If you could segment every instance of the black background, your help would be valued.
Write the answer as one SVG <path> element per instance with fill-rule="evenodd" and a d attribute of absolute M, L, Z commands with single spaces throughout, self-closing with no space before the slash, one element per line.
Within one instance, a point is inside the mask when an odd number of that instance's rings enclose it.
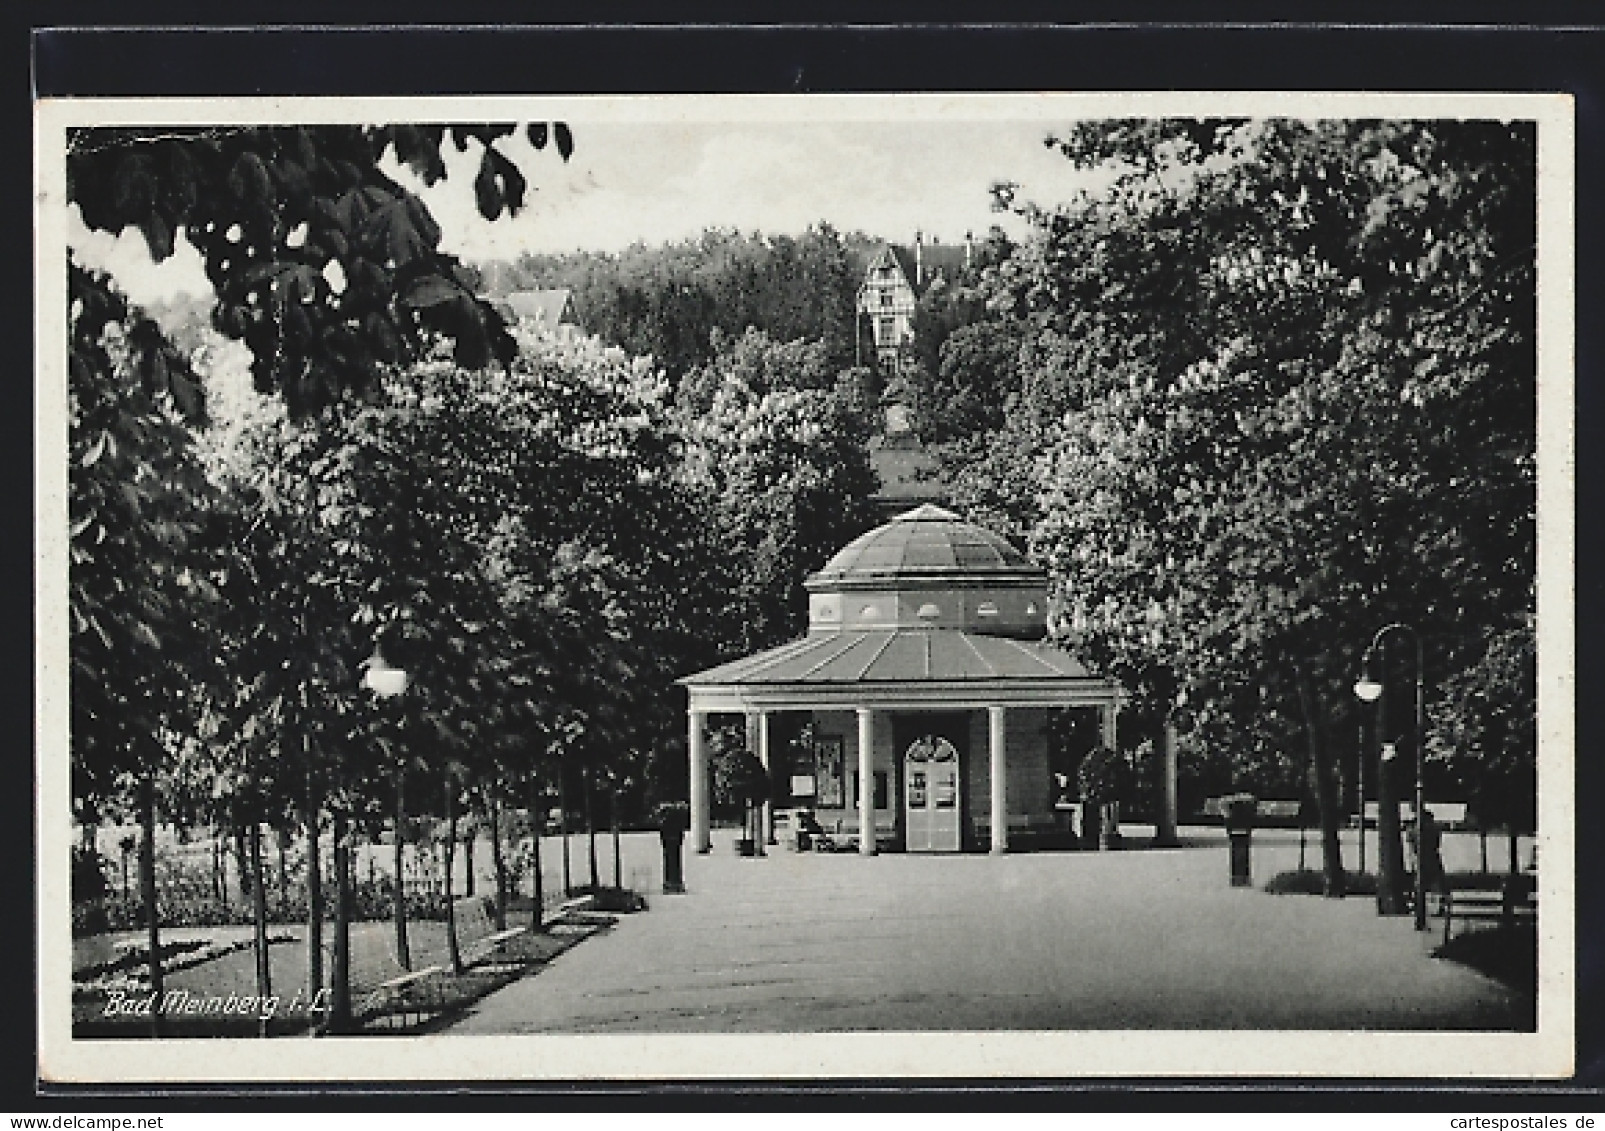
<path fill-rule="evenodd" d="M 1575 95 L 1577 139 L 1577 685 L 1587 702 L 1600 685 L 1602 580 L 1599 549 L 1601 442 L 1601 206 L 1605 198 L 1605 36 L 1590 4 L 1275 4 L 677 5 L 672 14 L 648 5 L 543 4 L 540 27 L 506 24 L 529 16 L 529 6 L 506 3 L 8 3 L 0 71 L 8 111 L 5 226 L 7 375 L 20 400 L 31 396 L 32 252 L 31 100 L 33 96 L 362 95 L 959 90 L 1208 90 L 1557 91 Z M 821 1085 L 629 1086 L 414 1086 L 411 1094 L 370 1088 L 282 1090 L 252 1107 L 375 1110 L 447 1103 L 458 1112 L 484 1107 L 673 1110 L 746 1108 L 828 1110 L 1066 1107 L 1081 1110 L 1338 1110 L 1599 1113 L 1605 1066 L 1605 851 L 1598 814 L 1605 797 L 1598 716 L 1580 712 L 1577 720 L 1578 1075 L 1568 1084 L 1317 1081 L 1077 1082 L 1068 1064 L 1064 1081 L 836 1082 Z M 21 782 L 32 762 L 31 554 L 31 404 L 15 403 L 0 418 L 11 521 L 3 544 L 10 646 L 0 687 L 11 723 L 4 831 L 6 1012 L 3 1107 L 13 1112 L 219 1110 L 238 1104 L 237 1092 L 207 1088 L 132 1095 L 129 1089 L 75 1089 L 37 1096 L 32 923 L 33 811 Z"/>

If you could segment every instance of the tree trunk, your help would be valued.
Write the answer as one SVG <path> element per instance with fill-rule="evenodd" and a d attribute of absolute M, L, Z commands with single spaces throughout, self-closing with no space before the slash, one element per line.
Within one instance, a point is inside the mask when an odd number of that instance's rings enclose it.
<path fill-rule="evenodd" d="M 506 929 L 506 914 L 508 898 L 508 881 L 506 863 L 501 834 L 501 804 L 493 789 L 487 800 L 493 866 L 495 877 L 495 928 L 498 932 Z"/>
<path fill-rule="evenodd" d="M 616 786 L 610 789 L 610 818 L 612 837 L 614 885 L 615 890 L 622 890 L 621 840 L 618 807 L 618 791 Z"/>
<path fill-rule="evenodd" d="M 160 947 L 159 914 L 155 865 L 155 846 L 156 824 L 154 770 L 148 770 L 140 781 L 140 813 L 142 832 L 140 847 L 140 879 L 146 926 L 149 984 L 155 1004 L 151 1014 L 152 1036 L 161 1036 L 164 1030 L 162 1004 L 164 989 L 163 967 Z"/>
<path fill-rule="evenodd" d="M 558 766 L 558 776 L 560 811 L 560 834 L 562 838 L 562 877 L 564 898 L 572 897 L 571 867 L 568 822 L 568 811 L 566 785 L 566 768 L 564 760 L 560 755 Z"/>
<path fill-rule="evenodd" d="M 350 933 L 351 895 L 350 839 L 344 808 L 337 805 L 334 809 L 332 826 L 335 882 L 332 988 L 329 1027 L 333 1033 L 344 1033 L 352 1027 L 350 983 Z"/>
<path fill-rule="evenodd" d="M 1329 898 L 1342 898 L 1346 893 L 1346 875 L 1343 866 L 1341 840 L 1342 807 L 1337 770 L 1328 737 L 1325 698 L 1320 688 L 1314 685 L 1302 667 L 1295 666 L 1295 681 L 1305 723 L 1311 763 L 1314 769 L 1316 798 L 1321 831 L 1323 870 L 1323 895 Z"/>
<path fill-rule="evenodd" d="M 1508 872 L 1513 875 L 1519 872 L 1519 837 L 1515 826 L 1513 822 L 1510 828 L 1508 841 L 1509 847 Z"/>
<path fill-rule="evenodd" d="M 447 774 L 445 803 L 447 818 L 447 833 L 445 853 L 445 896 L 447 937 L 449 960 L 453 974 L 461 974 L 463 970 L 455 913 L 453 873 L 455 862 L 455 848 L 458 832 L 456 788 L 452 777 Z"/>
<path fill-rule="evenodd" d="M 228 913 L 227 868 L 224 831 L 220 828 L 215 828 L 212 840 L 212 871 L 213 893 L 225 915 Z"/>
<path fill-rule="evenodd" d="M 471 897 L 475 895 L 476 889 L 475 864 L 475 844 L 477 837 L 477 829 L 470 821 L 463 837 L 465 872 L 465 882 L 464 893 L 465 897 Z"/>
<path fill-rule="evenodd" d="M 323 956 L 322 952 L 323 902 L 320 843 L 319 812 L 320 808 L 313 779 L 308 775 L 305 823 L 307 839 L 307 943 L 308 999 L 315 1004 L 323 987 Z"/>
<path fill-rule="evenodd" d="M 242 908 L 249 905 L 252 898 L 250 886 L 251 874 L 247 844 L 247 833 L 243 826 L 237 825 L 232 830 L 237 867 L 238 883 Z"/>
<path fill-rule="evenodd" d="M 1083 799 L 1081 811 L 1081 835 L 1080 846 L 1085 849 L 1094 850 L 1101 848 L 1102 840 L 1101 818 L 1102 802 L 1095 798 Z"/>
<path fill-rule="evenodd" d="M 1479 819 L 1480 870 L 1485 875 L 1488 871 L 1487 833 L 1485 828 L 1480 827 L 1480 817 Z"/>
<path fill-rule="evenodd" d="M 582 766 L 583 803 L 588 841 L 588 858 L 590 878 L 590 887 L 593 892 L 599 888 L 599 877 L 595 827 L 590 770 L 587 766 Z"/>
<path fill-rule="evenodd" d="M 287 922 L 289 918 L 288 887 L 288 852 L 289 830 L 287 826 L 274 829 L 278 858 L 279 918 Z"/>
<path fill-rule="evenodd" d="M 1405 914 L 1403 854 L 1399 808 L 1398 757 L 1396 753 L 1393 758 L 1378 758 L 1378 856 L 1377 901 L 1379 913 L 1385 915 L 1400 915 Z M 1386 733 L 1385 722 L 1378 727 L 1379 742 Z M 1386 715 L 1379 705 L 1378 717 L 1385 721 Z M 1387 698 L 1385 690 L 1378 703 Z"/>
<path fill-rule="evenodd" d="M 261 839 L 261 823 L 253 818 L 249 831 L 249 847 L 252 876 L 256 985 L 256 994 L 261 1001 L 272 996 L 270 967 L 267 936 L 267 910 Z M 268 1036 L 268 1020 L 264 1010 L 258 1010 L 258 1036 Z"/>
<path fill-rule="evenodd" d="M 395 772 L 393 856 L 394 875 L 393 880 L 393 910 L 397 961 L 401 968 L 408 971 L 412 970 L 407 924 L 406 891 L 404 868 L 404 843 L 407 815 L 405 800 L 405 769 L 399 762 Z"/>
<path fill-rule="evenodd" d="M 545 819 L 542 809 L 545 799 L 543 790 L 538 776 L 532 776 L 530 784 L 531 792 L 533 873 L 531 927 L 532 931 L 539 931 L 543 923 L 542 837 Z"/>

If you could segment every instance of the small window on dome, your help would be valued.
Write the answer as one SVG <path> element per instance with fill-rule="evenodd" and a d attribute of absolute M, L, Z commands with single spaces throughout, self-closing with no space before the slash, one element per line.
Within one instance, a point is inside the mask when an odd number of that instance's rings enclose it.
<path fill-rule="evenodd" d="M 1036 604 L 1033 602 L 1027 604 L 1026 611 L 1026 615 L 1035 615 L 1038 611 Z"/>
<path fill-rule="evenodd" d="M 862 607 L 859 612 L 859 619 L 869 619 L 877 616 L 879 611 L 877 605 L 869 604 Z"/>
<path fill-rule="evenodd" d="M 939 607 L 933 603 L 927 603 L 920 606 L 916 615 L 922 619 L 933 619 L 937 618 L 941 615 Z"/>
<path fill-rule="evenodd" d="M 999 615 L 998 606 L 993 602 L 987 601 L 978 605 L 977 610 L 978 615 L 986 617 L 994 617 Z"/>

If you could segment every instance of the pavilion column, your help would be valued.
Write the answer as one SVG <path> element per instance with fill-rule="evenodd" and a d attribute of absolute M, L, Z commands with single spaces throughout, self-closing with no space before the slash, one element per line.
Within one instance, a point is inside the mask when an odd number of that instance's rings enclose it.
<path fill-rule="evenodd" d="M 695 851 L 704 854 L 711 851 L 709 797 L 709 771 L 705 732 L 706 712 L 693 710 L 688 713 L 689 800 L 692 843 Z"/>
<path fill-rule="evenodd" d="M 860 829 L 859 841 L 860 853 L 864 855 L 876 855 L 876 838 L 874 808 L 873 752 L 874 748 L 874 712 L 867 708 L 858 708 L 857 713 L 858 726 L 859 780 L 859 797 L 858 801 Z"/>
<path fill-rule="evenodd" d="M 1155 845 L 1168 847 L 1178 845 L 1178 734 L 1173 720 L 1167 719 L 1164 734 L 1162 772 L 1163 805 L 1158 824 Z"/>
<path fill-rule="evenodd" d="M 1004 854 L 1008 848 L 1007 805 L 1007 782 L 1006 715 L 1004 706 L 994 705 L 988 707 L 989 729 L 989 753 L 991 824 L 990 851 L 994 854 Z"/>
<path fill-rule="evenodd" d="M 768 779 L 772 784 L 770 744 L 771 713 L 763 710 L 757 714 L 757 754 Z M 777 844 L 774 832 L 773 809 L 773 798 L 767 790 L 761 808 L 761 824 L 760 835 L 762 844 L 773 845 Z"/>
<path fill-rule="evenodd" d="M 1117 746 L 1117 731 L 1118 703 L 1113 701 L 1100 705 L 1101 736 L 1100 740 L 1102 745 L 1111 750 L 1115 750 Z"/>

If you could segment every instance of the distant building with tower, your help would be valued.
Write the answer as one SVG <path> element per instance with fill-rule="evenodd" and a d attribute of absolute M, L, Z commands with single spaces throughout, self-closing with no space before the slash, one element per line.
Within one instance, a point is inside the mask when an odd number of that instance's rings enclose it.
<path fill-rule="evenodd" d="M 913 318 L 918 300 L 938 278 L 953 282 L 971 263 L 974 248 L 970 232 L 962 244 L 942 244 L 917 232 L 912 245 L 882 244 L 870 259 L 858 294 L 856 306 L 861 325 L 867 321 L 870 341 L 860 341 L 860 364 L 865 360 L 864 354 L 871 351 L 882 367 L 893 368 L 913 339 Z"/>

